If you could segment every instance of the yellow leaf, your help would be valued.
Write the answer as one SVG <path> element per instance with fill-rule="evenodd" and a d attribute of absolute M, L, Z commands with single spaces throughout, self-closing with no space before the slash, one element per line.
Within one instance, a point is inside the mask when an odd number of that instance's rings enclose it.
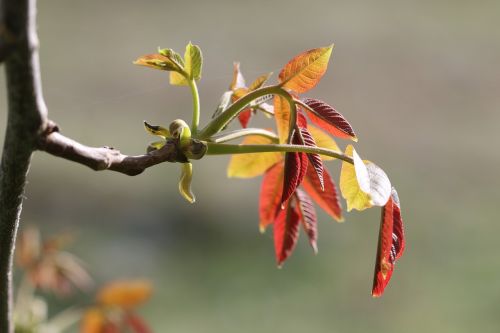
<path fill-rule="evenodd" d="M 171 85 L 186 86 L 189 84 L 187 79 L 186 79 L 185 75 L 179 72 L 172 71 L 171 73 L 170 71 L 170 83 Z"/>
<path fill-rule="evenodd" d="M 249 89 L 247 88 L 238 88 L 233 91 L 232 99 L 233 97 L 233 102 L 234 102 L 239 99 L 243 97 L 249 93 Z"/>
<path fill-rule="evenodd" d="M 269 78 L 272 74 L 272 72 L 269 73 L 265 74 L 264 74 L 258 77 L 248 88 L 251 91 L 253 91 L 263 86 L 264 84 Z"/>
<path fill-rule="evenodd" d="M 274 152 L 270 153 L 238 154 L 232 155 L 227 172 L 228 177 L 245 178 L 249 178 L 258 176 L 264 173 L 265 171 L 278 162 L 283 159 L 282 154 L 278 152 Z M 260 136 L 248 136 L 243 140 L 242 144 L 269 144 L 273 143 L 271 139 Z"/>
<path fill-rule="evenodd" d="M 345 150 L 345 154 L 352 157 L 354 161 L 354 165 L 344 161 L 342 164 L 340 179 L 340 187 L 343 198 L 346 199 L 348 212 L 355 209 L 360 211 L 372 207 L 373 205 L 372 199 L 370 195 L 370 180 L 367 168 L 364 163 L 351 145 L 348 145 Z"/>
<path fill-rule="evenodd" d="M 316 86 L 326 71 L 333 48 L 333 43 L 331 46 L 309 50 L 298 55 L 287 63 L 279 74 L 279 78 L 283 87 L 290 89 L 297 93 L 303 93 L 311 89 Z"/>
<path fill-rule="evenodd" d="M 165 139 L 168 137 L 170 137 L 170 133 L 169 130 L 161 126 L 153 125 L 150 124 L 145 121 L 144 122 L 144 126 L 147 132 L 153 135 L 155 135 Z"/>
<path fill-rule="evenodd" d="M 195 202 L 195 197 L 191 189 L 192 173 L 192 164 L 190 163 L 184 163 L 182 164 L 182 168 L 181 177 L 179 183 L 179 191 L 180 193 L 188 202 L 193 203 Z"/>
<path fill-rule="evenodd" d="M 189 85 L 189 80 L 193 79 L 197 81 L 201 78 L 202 62 L 202 56 L 200 48 L 196 45 L 191 44 L 191 41 L 186 47 L 184 58 L 184 67 L 182 71 L 170 72 L 170 84 L 174 85 L 185 86 Z"/>
<path fill-rule="evenodd" d="M 101 333 L 104 325 L 105 319 L 104 315 L 100 309 L 96 308 L 91 308 L 85 312 L 81 321 L 80 333 Z"/>
<path fill-rule="evenodd" d="M 131 308 L 141 304 L 149 298 L 152 292 L 152 287 L 149 281 L 141 280 L 122 280 L 112 282 L 102 288 L 97 296 L 97 301 L 103 305 L 112 306 L 117 306 L 125 308 Z"/>
<path fill-rule="evenodd" d="M 290 106 L 288 102 L 284 97 L 280 96 L 275 96 L 274 101 L 274 111 L 276 122 L 277 130 L 279 138 L 279 142 L 282 144 L 287 143 L 288 136 L 289 132 L 290 114 Z"/>
<path fill-rule="evenodd" d="M 308 130 L 314 139 L 315 142 L 317 147 L 319 147 L 328 149 L 336 151 L 341 151 L 337 144 L 336 143 L 333 138 L 323 131 L 316 127 L 311 125 L 308 125 Z M 328 156 L 324 155 L 320 155 L 323 160 L 332 160 L 335 158 Z"/>

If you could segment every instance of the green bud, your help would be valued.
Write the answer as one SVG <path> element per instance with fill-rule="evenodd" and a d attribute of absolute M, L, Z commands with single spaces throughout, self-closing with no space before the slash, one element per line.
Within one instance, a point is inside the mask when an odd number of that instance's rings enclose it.
<path fill-rule="evenodd" d="M 186 123 L 186 122 L 180 119 L 177 119 L 172 122 L 169 127 L 171 135 L 175 138 L 179 139 L 180 141 L 181 148 L 189 144 L 189 142 L 191 138 L 191 131 L 189 127 Z"/>
<path fill-rule="evenodd" d="M 193 159 L 197 160 L 202 158 L 205 154 L 207 150 L 207 146 L 206 142 L 194 139 L 190 139 L 189 144 L 185 145 L 182 149 L 183 154 L 189 159 Z"/>

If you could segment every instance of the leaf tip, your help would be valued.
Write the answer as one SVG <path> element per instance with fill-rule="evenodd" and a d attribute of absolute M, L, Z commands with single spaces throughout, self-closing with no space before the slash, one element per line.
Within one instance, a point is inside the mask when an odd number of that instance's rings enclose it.
<path fill-rule="evenodd" d="M 311 246 L 313 250 L 314 255 L 318 255 L 318 249 L 317 244 L 316 242 L 312 242 L 311 245 Z"/>

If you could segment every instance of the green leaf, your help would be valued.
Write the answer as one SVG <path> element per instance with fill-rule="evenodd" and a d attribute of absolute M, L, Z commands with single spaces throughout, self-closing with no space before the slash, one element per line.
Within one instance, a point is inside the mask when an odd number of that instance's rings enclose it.
<path fill-rule="evenodd" d="M 197 45 L 193 45 L 190 41 L 186 47 L 184 59 L 185 63 L 185 70 L 189 78 L 198 81 L 201 79 L 202 65 L 203 62 L 201 49 Z"/>
<path fill-rule="evenodd" d="M 189 80 L 193 80 L 197 81 L 201 79 L 202 63 L 202 54 L 200 48 L 196 45 L 194 45 L 190 42 L 186 47 L 183 63 L 183 72 L 170 72 L 170 83 L 173 85 L 185 86 L 189 85 Z M 179 59 L 181 57 L 177 55 Z"/>
<path fill-rule="evenodd" d="M 183 163 L 182 166 L 182 170 L 180 179 L 179 184 L 179 191 L 180 193 L 188 202 L 193 203 L 195 202 L 195 197 L 191 189 L 192 175 L 192 164 L 190 163 Z"/>
<path fill-rule="evenodd" d="M 180 55 L 181 54 L 179 54 L 173 50 L 168 48 L 166 49 L 160 49 L 159 47 L 158 52 L 162 55 L 163 55 L 168 58 L 179 66 L 179 68 L 185 68 L 184 61 Z"/>

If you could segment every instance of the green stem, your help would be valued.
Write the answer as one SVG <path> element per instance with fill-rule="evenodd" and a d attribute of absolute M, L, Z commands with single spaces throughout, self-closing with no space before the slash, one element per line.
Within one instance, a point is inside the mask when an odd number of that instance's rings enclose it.
<path fill-rule="evenodd" d="M 290 124 L 294 126 L 296 119 L 296 107 L 292 96 L 284 89 L 278 86 L 265 86 L 249 93 L 238 100 L 222 113 L 215 118 L 204 128 L 200 131 L 196 137 L 197 139 L 206 140 L 220 131 L 240 113 L 244 108 L 254 100 L 265 95 L 278 95 L 284 97 L 290 105 Z"/>
<path fill-rule="evenodd" d="M 214 155 L 237 154 L 257 153 L 276 152 L 299 152 L 324 155 L 339 159 L 349 163 L 354 164 L 354 162 L 352 158 L 340 152 L 324 148 L 299 145 L 277 144 L 247 145 L 233 145 L 207 142 L 207 147 L 208 149 L 206 155 Z"/>
<path fill-rule="evenodd" d="M 247 129 L 242 129 L 228 132 L 220 133 L 211 137 L 210 136 L 210 141 L 216 143 L 221 143 L 240 138 L 245 136 L 254 135 L 265 137 L 270 139 L 274 142 L 277 143 L 279 139 L 277 135 L 270 131 L 264 129 L 254 128 L 245 128 Z"/>
<path fill-rule="evenodd" d="M 193 135 L 195 135 L 197 131 L 199 123 L 200 115 L 200 105 L 198 89 L 196 83 L 194 79 L 188 79 L 189 85 L 191 90 L 193 101 L 193 109 L 192 120 L 191 131 Z"/>

